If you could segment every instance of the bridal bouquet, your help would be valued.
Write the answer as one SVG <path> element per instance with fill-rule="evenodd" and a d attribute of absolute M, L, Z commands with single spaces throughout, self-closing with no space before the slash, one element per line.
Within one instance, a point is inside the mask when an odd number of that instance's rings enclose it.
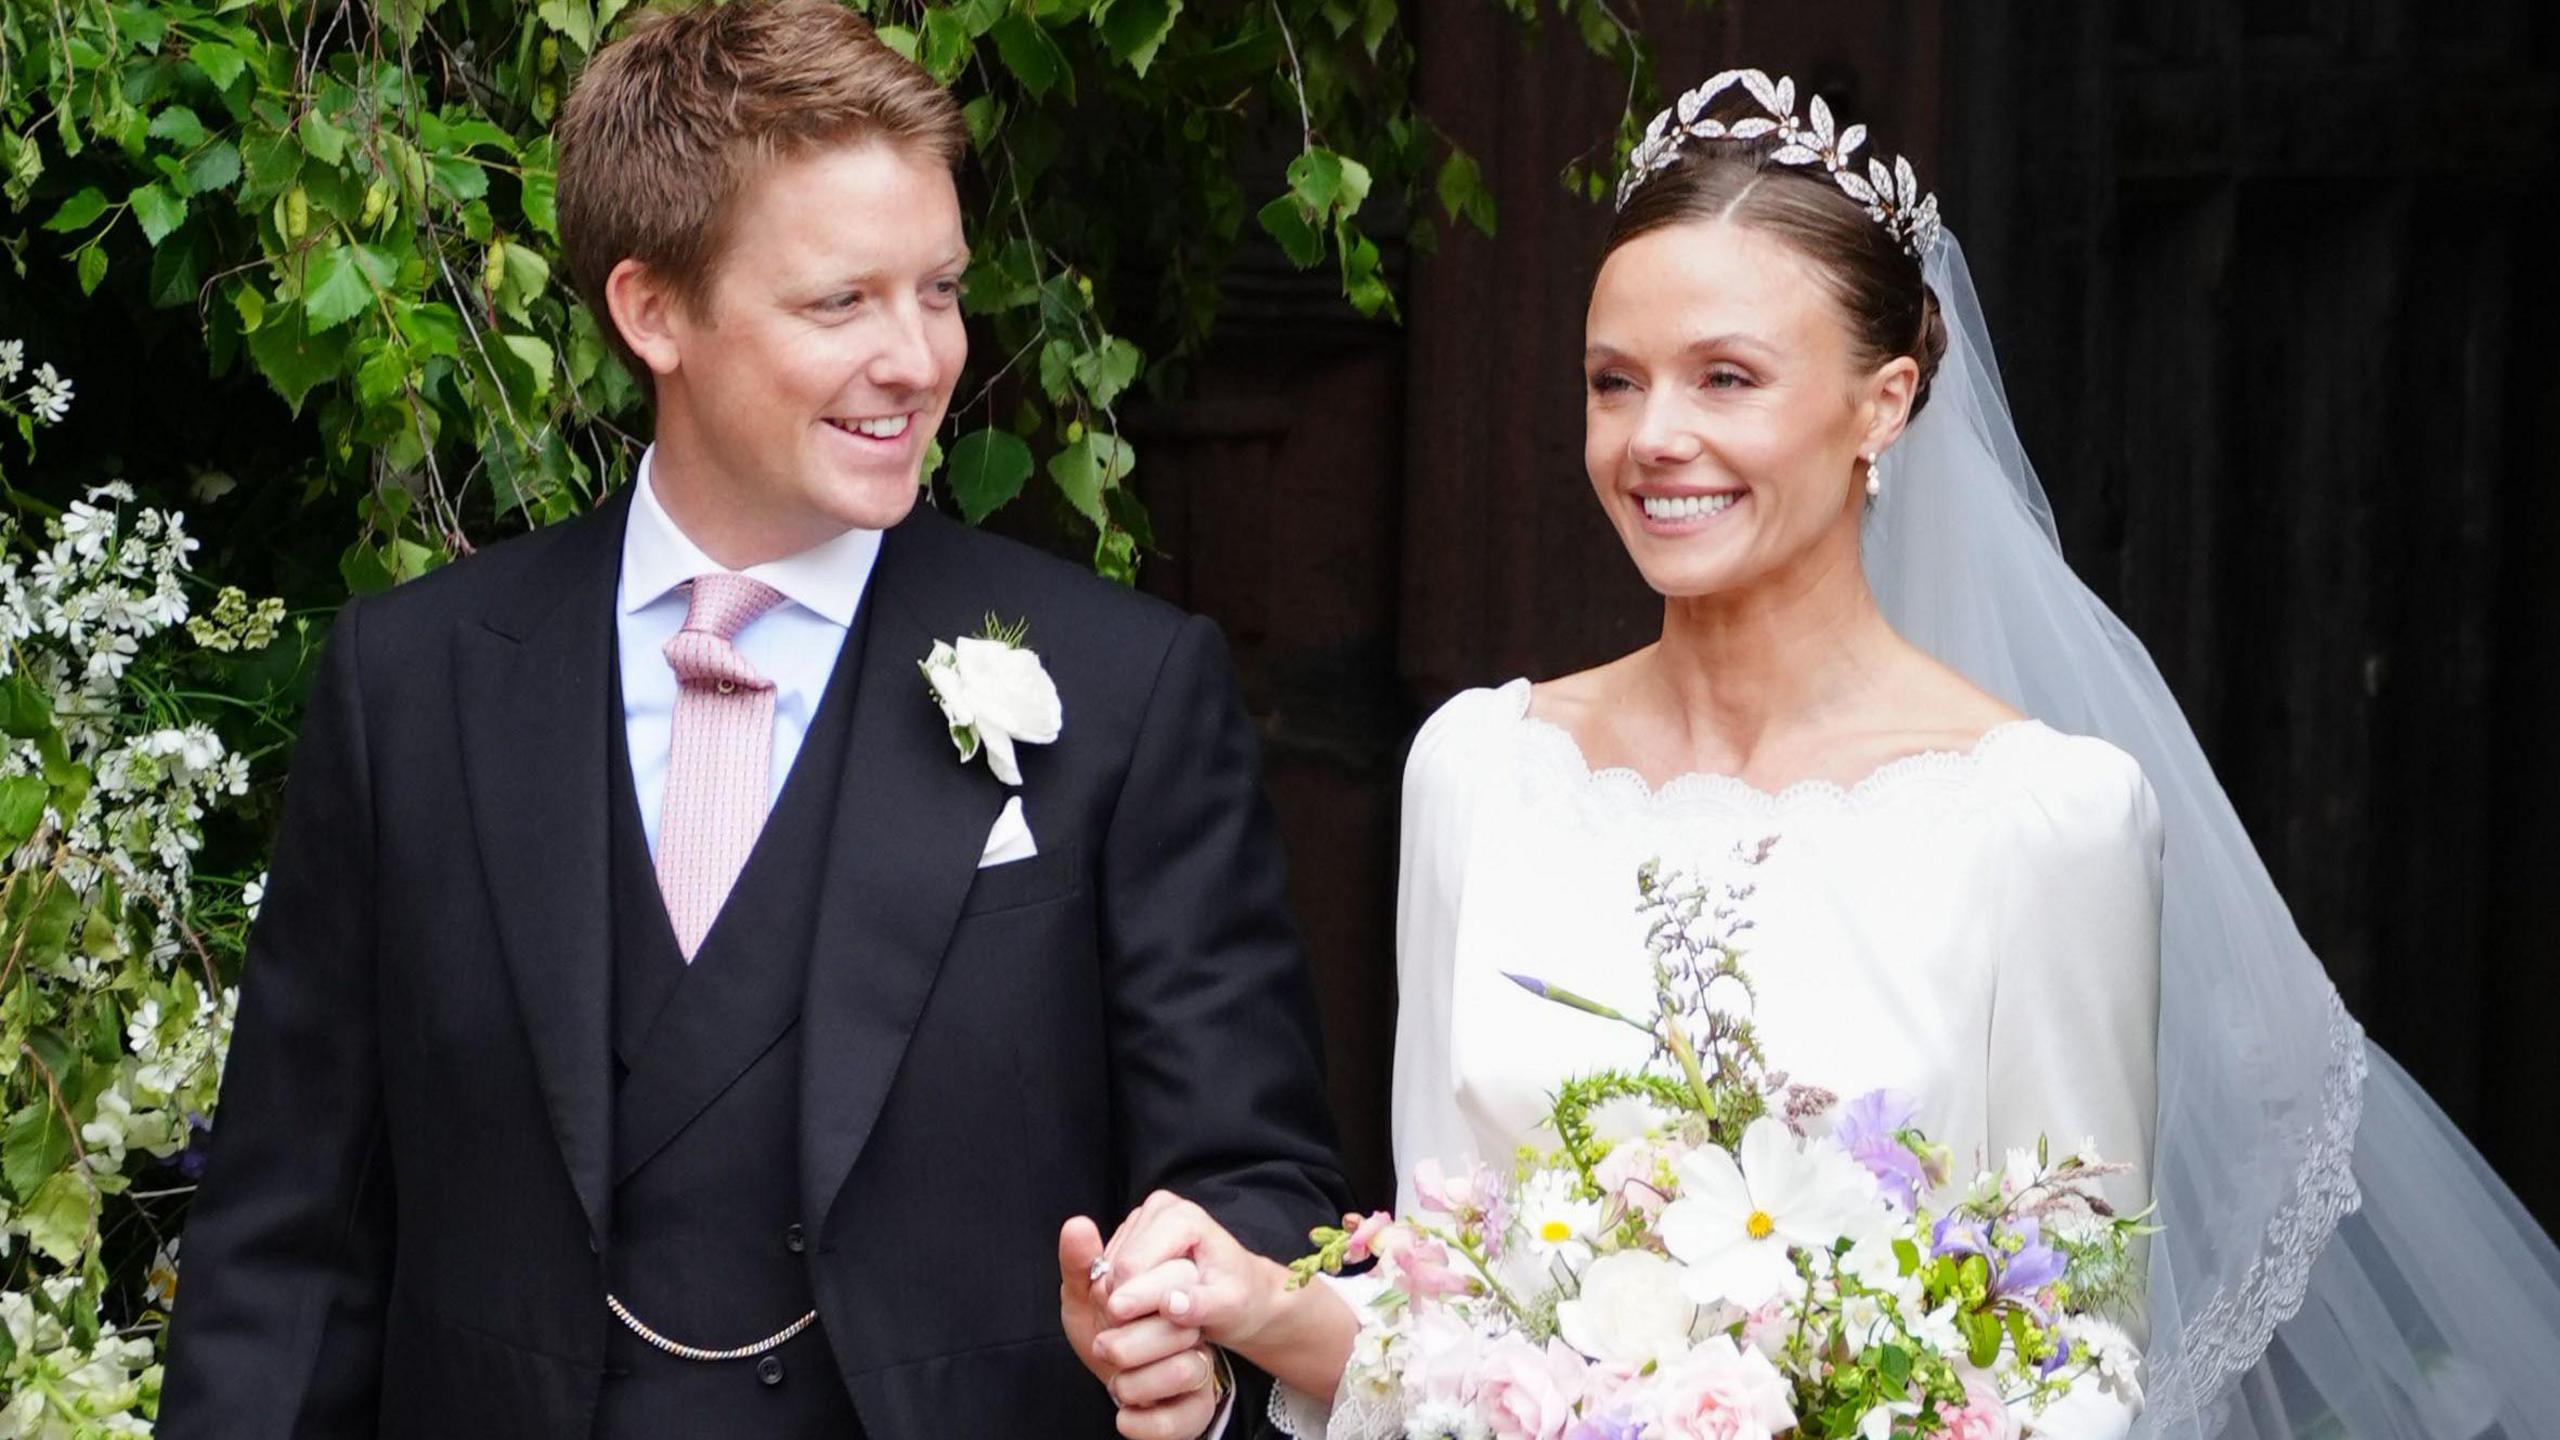
<path fill-rule="evenodd" d="M 1914 1100 L 1883 1091 L 1847 1101 L 1771 1071 L 1753 1032 L 1740 947 L 1748 885 L 1705 883 L 1647 865 L 1637 879 L 1654 965 L 1654 1014 L 1638 1018 L 1530 977 L 1510 977 L 1542 998 L 1645 1031 L 1655 1046 L 1645 1069 L 1587 1074 L 1560 1087 L 1549 1120 L 1556 1148 L 1523 1151 L 1510 1171 L 1416 1168 L 1417 1214 L 1356 1216 L 1312 1236 L 1321 1249 L 1296 1265 L 1298 1282 L 1373 1260 L 1382 1287 L 1368 1303 L 1346 1380 L 1350 1402 L 1400 1417 L 1408 1440 L 1755 1440 L 1778 1436 L 1986 1440 L 2116 1429 L 2139 1403 L 2135 1345 L 2100 1314 L 2136 1293 L 2130 1251 L 2146 1227 L 2109 1209 L 2095 1182 L 2124 1169 L 2089 1153 L 2015 1152 L 1968 1183 L 1952 1183 L 1950 1155 L 1913 1127 Z M 1766 858 L 1768 842 L 1736 854 L 1744 868 Z"/>

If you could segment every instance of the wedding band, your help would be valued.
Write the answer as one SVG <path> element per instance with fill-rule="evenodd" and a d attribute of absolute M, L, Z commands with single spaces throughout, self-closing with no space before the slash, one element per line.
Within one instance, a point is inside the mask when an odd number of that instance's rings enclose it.
<path fill-rule="evenodd" d="M 1208 1370 L 1206 1385 L 1212 1392 L 1214 1403 L 1224 1406 L 1231 1389 L 1231 1378 L 1226 1368 L 1220 1364 L 1215 1350 L 1206 1344 L 1197 1348 Z"/>
<path fill-rule="evenodd" d="M 1111 1275 L 1113 1267 L 1110 1258 L 1106 1255 L 1098 1255 L 1089 1264 L 1087 1274 L 1089 1283 L 1100 1283 Z"/>

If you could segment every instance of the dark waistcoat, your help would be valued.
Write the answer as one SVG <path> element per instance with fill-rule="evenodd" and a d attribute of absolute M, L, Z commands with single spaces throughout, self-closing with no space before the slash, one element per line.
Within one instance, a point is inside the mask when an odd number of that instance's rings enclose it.
<path fill-rule="evenodd" d="M 800 1021 L 812 936 L 864 627 L 857 622 L 754 850 L 691 965 L 682 959 L 655 878 L 632 782 L 618 692 L 612 715 L 611 916 L 614 957 L 615 1191 L 606 1269 L 614 1295 L 665 1338 L 708 1350 L 743 1346 L 774 1334 L 813 1309 L 808 1218 L 800 1214 Z M 668 1356 L 615 1322 L 595 1439 L 857 1440 L 862 1433 L 819 1322 L 761 1358 L 703 1362 Z"/>

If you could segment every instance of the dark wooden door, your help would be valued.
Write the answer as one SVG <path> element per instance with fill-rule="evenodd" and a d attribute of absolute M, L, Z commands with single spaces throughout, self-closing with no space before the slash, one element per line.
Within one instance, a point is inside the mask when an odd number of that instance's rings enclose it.
<path fill-rule="evenodd" d="M 2542 420 L 2558 387 L 2554 23 L 2535 0 L 2091 0 L 1732 0 L 1648 11 L 1667 86 L 1737 63 L 1791 72 L 1916 161 L 1967 246 L 2023 429 L 2075 563 L 2154 649 L 2308 935 L 2356 1009 L 2546 1216 L 2560 1215 L 2560 1174 L 2537 1098 L 2560 1087 L 2560 1048 L 2542 1037 L 2560 987 L 2560 744 L 2560 493 Z M 1271 746 L 1272 777 L 1326 1008 L 1337 1107 L 1366 1193 L 1385 1195 L 1397 760 L 1419 716 L 1458 687 L 1576 669 L 1642 644 L 1659 615 L 1592 503 L 1580 465 L 1581 314 L 1605 212 L 1563 193 L 1557 174 L 1608 134 L 1624 82 L 1561 31 L 1533 40 L 1486 0 L 1417 0 L 1424 103 L 1482 161 L 1501 208 L 1497 239 L 1457 234 L 1411 270 L 1405 329 L 1345 323 L 1322 281 L 1296 285 L 1275 265 L 1250 271 L 1197 400 L 1153 420 L 1146 451 L 1165 550 L 1147 583 L 1228 623 Z"/>
<path fill-rule="evenodd" d="M 2560 1050 L 2540 1038 L 2554 1001 L 2560 760 L 2543 734 L 2560 665 L 2560 601 L 2550 560 L 2560 540 L 2547 433 L 2555 293 L 2551 252 L 2559 84 L 2548 7 L 2535 0 L 2246 0 L 2050 5 L 2027 0 L 1950 0 L 1944 186 L 2002 352 L 2011 398 L 2074 563 L 2152 647 L 2307 936 L 2370 1031 L 2412 1069 L 2544 1216 L 2560 1216 L 2560 1180 L 2538 1098 L 2560 1083 Z"/>

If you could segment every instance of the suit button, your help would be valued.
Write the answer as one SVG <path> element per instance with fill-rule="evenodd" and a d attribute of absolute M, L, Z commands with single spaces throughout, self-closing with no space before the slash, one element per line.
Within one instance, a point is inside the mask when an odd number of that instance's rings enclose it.
<path fill-rule="evenodd" d="M 769 1387 L 780 1385 L 784 1378 L 784 1366 L 777 1356 L 768 1354 L 759 1358 L 756 1368 L 757 1375 L 760 1382 Z"/>
<path fill-rule="evenodd" d="M 785 1229 L 784 1242 L 787 1250 L 795 1254 L 803 1253 L 806 1248 L 805 1232 L 800 1224 L 792 1224 Z"/>

